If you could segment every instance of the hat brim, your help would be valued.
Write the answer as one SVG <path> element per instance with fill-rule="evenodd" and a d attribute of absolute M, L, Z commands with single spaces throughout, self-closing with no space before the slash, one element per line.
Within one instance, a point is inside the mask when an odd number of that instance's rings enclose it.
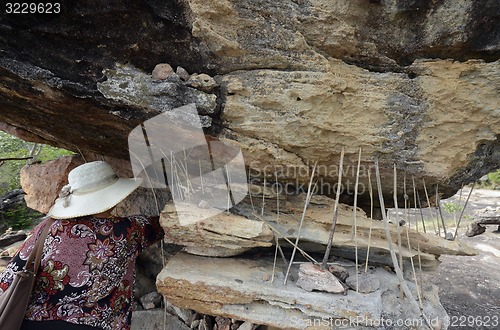
<path fill-rule="evenodd" d="M 47 215 L 55 219 L 66 219 L 90 215 L 96 214 L 107 211 L 118 204 L 139 187 L 142 182 L 141 178 L 125 179 L 121 178 L 109 186 L 102 189 L 85 194 L 71 194 L 69 198 L 69 203 L 65 208 L 64 203 L 64 199 L 58 198 L 50 210 Z"/>

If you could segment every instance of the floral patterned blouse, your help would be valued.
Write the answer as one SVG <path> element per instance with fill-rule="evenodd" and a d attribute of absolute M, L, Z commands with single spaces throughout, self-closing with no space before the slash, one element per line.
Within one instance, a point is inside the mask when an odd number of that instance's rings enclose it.
<path fill-rule="evenodd" d="M 161 238 L 163 233 L 156 217 L 150 220 L 143 216 L 134 216 L 122 218 L 98 218 L 90 216 L 65 220 L 57 220 L 52 224 L 44 246 L 41 264 L 39 268 L 33 292 L 28 307 L 25 318 L 32 321 L 59 320 L 110 330 L 121 330 L 130 329 L 132 310 L 133 287 L 135 276 L 135 259 L 140 252 Z M 33 231 L 33 235 L 29 237 L 0 276 L 0 292 L 4 292 L 9 286 L 16 272 L 23 268 L 33 247 L 34 237 L 38 237 L 46 221 L 45 219 Z"/>

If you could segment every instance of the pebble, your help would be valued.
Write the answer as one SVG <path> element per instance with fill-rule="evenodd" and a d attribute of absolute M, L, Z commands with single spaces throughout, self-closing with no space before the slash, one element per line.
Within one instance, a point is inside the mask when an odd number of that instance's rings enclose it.
<path fill-rule="evenodd" d="M 336 293 L 344 293 L 345 289 L 341 282 L 328 270 L 321 270 L 319 266 L 311 263 L 304 263 L 300 265 L 299 272 L 299 278 L 295 284 L 300 287 L 307 291 L 311 291 L 315 290 Z"/>
<path fill-rule="evenodd" d="M 220 330 L 231 330 L 231 320 L 228 318 L 227 318 L 220 316 L 216 316 L 215 319 L 215 321 L 217 325 L 217 329 Z"/>
<path fill-rule="evenodd" d="M 189 73 L 183 68 L 180 66 L 178 66 L 176 70 L 176 74 L 184 81 L 188 81 L 190 77 Z"/>
<path fill-rule="evenodd" d="M 173 305 L 168 301 L 166 303 L 166 308 L 171 314 L 176 315 L 187 325 L 192 323 L 195 318 L 196 314 L 193 310 L 181 308 Z M 200 325 L 201 327 L 201 322 Z"/>
<path fill-rule="evenodd" d="M 238 329 L 239 330 L 253 330 L 257 327 L 253 323 L 246 321 L 240 325 Z"/>
<path fill-rule="evenodd" d="M 142 307 L 146 310 L 152 309 L 156 307 L 160 306 L 163 296 L 157 292 L 151 292 L 141 297 L 140 300 Z"/>
<path fill-rule="evenodd" d="M 190 328 L 193 329 L 194 329 L 198 327 L 200 323 L 200 319 L 196 319 L 198 320 L 194 320 L 191 324 Z"/>
<path fill-rule="evenodd" d="M 152 78 L 155 80 L 164 80 L 171 76 L 175 74 L 172 68 L 169 64 L 163 63 L 156 65 L 152 72 Z"/>
<path fill-rule="evenodd" d="M 216 81 L 210 76 L 206 74 L 193 74 L 189 79 L 187 82 L 188 85 L 195 88 L 205 92 L 210 92 L 214 90 L 217 85 Z"/>

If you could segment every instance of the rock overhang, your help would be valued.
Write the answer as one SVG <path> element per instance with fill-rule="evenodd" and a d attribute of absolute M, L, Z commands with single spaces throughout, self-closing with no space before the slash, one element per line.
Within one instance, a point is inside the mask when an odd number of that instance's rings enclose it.
<path fill-rule="evenodd" d="M 276 166 L 311 167 L 317 159 L 323 167 L 338 164 L 340 149 L 344 146 L 351 169 L 355 167 L 357 148 L 363 148 L 363 164 L 366 169 L 379 156 L 385 183 L 384 194 L 391 196 L 392 164 L 396 163 L 400 172 L 416 179 L 417 188 L 423 197 L 423 178 L 429 187 L 439 184 L 443 196 L 449 196 L 461 186 L 498 167 L 499 133 L 498 101 L 499 69 L 495 19 L 498 8 L 493 3 L 480 7 L 476 1 L 459 8 L 449 1 L 416 6 L 378 1 L 334 3 L 315 1 L 300 4 L 283 1 L 262 7 L 238 1 L 217 3 L 213 9 L 201 0 L 141 4 L 135 3 L 100 6 L 101 19 L 91 9 L 94 4 L 67 6 L 65 14 L 55 19 L 38 21 L 27 17 L 14 21 L 3 13 L 1 120 L 3 128 L 29 140 L 52 144 L 76 151 L 99 153 L 123 159 L 128 158 L 126 136 L 135 126 L 161 112 L 157 105 L 172 107 L 200 96 L 206 99 L 199 114 L 206 116 L 208 108 L 212 126 L 206 133 L 241 147 L 252 170 L 272 179 L 264 170 Z M 150 83 L 143 102 L 127 102 L 125 88 L 113 96 L 101 87 L 112 84 L 117 67 L 129 63 L 134 76 L 144 78 L 157 63 L 165 61 L 192 71 L 214 74 L 219 87 L 209 94 L 178 83 L 170 86 L 178 95 L 166 95 L 159 103 Z M 302 184 L 308 177 L 280 177 L 281 182 Z M 407 21 L 419 17 L 420 34 Z M 322 175 L 328 185 L 335 183 L 335 175 Z M 352 203 L 352 194 L 343 194 L 344 202 Z M 124 21 L 143 23 L 128 26 L 119 28 Z M 364 174 L 361 182 L 367 188 L 367 178 Z M 438 59 L 450 57 L 461 62 Z"/>

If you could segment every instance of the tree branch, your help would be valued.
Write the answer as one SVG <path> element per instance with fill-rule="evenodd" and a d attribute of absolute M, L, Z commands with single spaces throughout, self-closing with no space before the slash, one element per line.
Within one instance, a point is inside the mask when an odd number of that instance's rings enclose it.
<path fill-rule="evenodd" d="M 14 157 L 12 158 L 0 158 L 0 162 L 16 160 L 25 160 L 34 158 L 32 157 Z"/>

